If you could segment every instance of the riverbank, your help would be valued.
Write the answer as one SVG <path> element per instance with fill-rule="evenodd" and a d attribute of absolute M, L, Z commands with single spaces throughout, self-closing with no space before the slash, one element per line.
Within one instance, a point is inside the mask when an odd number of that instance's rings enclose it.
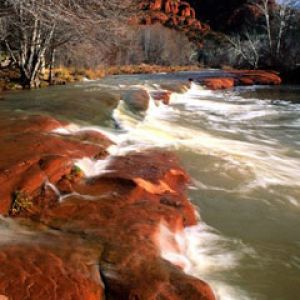
<path fill-rule="evenodd" d="M 203 67 L 195 65 L 183 66 L 169 66 L 149 65 L 143 64 L 141 65 L 136 65 L 114 66 L 92 70 L 93 69 L 81 69 L 60 67 L 53 70 L 53 76 L 51 85 L 64 85 L 70 83 L 79 82 L 85 80 L 98 80 L 107 76 L 116 75 L 152 74 L 161 73 L 171 73 L 187 71 L 205 71 Z M 283 80 L 280 77 L 278 72 L 274 71 L 252 70 L 236 70 L 225 68 L 223 71 L 223 77 L 215 78 L 201 78 L 201 83 L 209 89 L 227 89 L 239 85 L 274 85 L 281 84 Z M 0 70 L 0 91 L 21 90 L 22 88 L 19 82 L 19 71 L 15 69 L 13 70 Z M 48 87 L 50 84 L 48 79 L 49 77 L 49 70 L 45 70 L 44 74 L 40 78 L 40 87 Z"/>
<path fill-rule="evenodd" d="M 40 77 L 40 87 L 47 87 L 51 85 L 64 85 L 69 83 L 78 82 L 85 80 L 94 80 L 101 79 L 107 76 L 116 75 L 150 74 L 161 73 L 171 73 L 183 71 L 199 71 L 203 69 L 203 67 L 197 65 L 179 66 L 170 66 L 152 65 L 142 64 L 140 65 L 135 65 L 113 66 L 94 69 L 75 68 L 59 67 L 52 70 L 53 77 L 51 83 L 49 81 L 49 71 L 47 68 Z M 22 88 L 19 81 L 20 75 L 18 69 L 2 69 L 0 72 L 0 91 L 21 90 Z"/>

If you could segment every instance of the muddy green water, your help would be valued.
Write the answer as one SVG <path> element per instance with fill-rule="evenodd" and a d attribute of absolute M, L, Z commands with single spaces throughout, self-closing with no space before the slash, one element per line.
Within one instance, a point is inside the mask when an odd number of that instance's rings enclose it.
<path fill-rule="evenodd" d="M 98 96 L 103 89 L 113 89 L 117 92 L 120 88 L 137 85 L 148 90 L 158 89 L 160 83 L 185 79 L 197 75 L 194 73 L 182 73 L 173 75 L 117 76 L 100 81 L 88 82 L 62 87 L 57 87 L 31 92 L 19 92 L 7 94 L 0 103 L 0 111 L 25 111 L 31 113 L 44 113 L 68 120 L 80 126 L 97 126 L 109 133 L 119 144 L 119 152 L 128 150 L 141 151 L 146 148 L 158 147 L 175 151 L 190 174 L 193 180 L 189 189 L 190 198 L 199 210 L 200 217 L 204 225 L 187 231 L 188 246 L 185 255 L 191 263 L 188 272 L 205 279 L 213 286 L 218 299 L 225 300 L 255 299 L 262 300 L 291 300 L 300 299 L 300 86 L 264 87 L 254 87 L 225 92 L 212 92 L 203 90 L 194 85 L 190 91 L 183 95 L 173 95 L 171 105 L 166 107 L 151 105 L 143 120 L 119 105 L 112 115 L 108 112 L 107 103 L 100 102 Z M 115 123 L 119 124 L 119 129 L 115 128 Z"/>

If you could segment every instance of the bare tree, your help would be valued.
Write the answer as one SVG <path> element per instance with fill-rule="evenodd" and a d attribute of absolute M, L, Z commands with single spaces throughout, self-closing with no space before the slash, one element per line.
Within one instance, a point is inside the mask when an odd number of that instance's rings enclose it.
<path fill-rule="evenodd" d="M 254 69 L 258 68 L 261 57 L 261 51 L 263 44 L 262 37 L 254 31 L 251 34 L 248 30 L 242 35 L 238 34 L 231 36 L 225 36 L 225 40 L 228 42 L 231 47 L 232 52 L 232 56 L 235 57 L 235 63 L 238 65 L 242 65 L 246 63 L 249 66 Z"/>
<path fill-rule="evenodd" d="M 132 12 L 135 5 L 134 1 L 124 0 L 99 1 L 95 0 L 6 0 L 2 8 L 10 11 L 7 20 L 6 36 L 2 37 L 4 42 L 12 60 L 16 63 L 20 71 L 22 85 L 31 88 L 39 85 L 39 77 L 46 54 L 49 51 L 51 59 L 51 66 L 53 64 L 55 51 L 58 47 L 68 42 L 76 37 L 77 38 L 89 36 L 94 39 L 103 39 L 98 36 L 107 36 L 111 32 L 122 32 L 121 25 L 124 21 Z M 102 35 L 98 33 L 100 27 L 102 30 Z"/>
<path fill-rule="evenodd" d="M 293 29 L 292 27 L 293 19 L 295 18 L 296 14 L 295 6 L 299 5 L 300 1 L 298 0 L 283 0 L 276 13 L 275 18 L 276 24 L 275 22 L 276 34 L 275 41 L 276 45 L 275 50 L 275 55 L 277 59 L 279 59 L 281 55 L 282 42 L 283 42 L 284 37 L 289 31 Z"/>
<path fill-rule="evenodd" d="M 256 6 L 264 17 L 265 28 L 268 42 L 269 54 L 272 59 L 279 60 L 281 55 L 281 49 L 284 36 L 289 31 L 291 23 L 294 17 L 296 12 L 295 7 L 300 5 L 300 0 L 283 0 L 274 7 L 274 0 L 261 0 L 259 1 L 252 1 L 252 4 Z"/>
<path fill-rule="evenodd" d="M 260 11 L 263 15 L 265 20 L 265 26 L 267 34 L 268 39 L 268 43 L 270 55 L 273 51 L 273 42 L 271 28 L 271 11 L 270 7 L 273 3 L 275 1 L 269 0 L 261 0 L 259 1 L 252 1 L 252 2 Z"/>

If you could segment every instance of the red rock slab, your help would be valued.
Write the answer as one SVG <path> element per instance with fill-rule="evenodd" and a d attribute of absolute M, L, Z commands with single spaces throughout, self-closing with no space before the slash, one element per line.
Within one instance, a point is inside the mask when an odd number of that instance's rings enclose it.
<path fill-rule="evenodd" d="M 64 176 L 70 173 L 73 165 L 72 160 L 84 157 L 92 157 L 102 158 L 107 156 L 106 147 L 111 144 L 108 138 L 104 137 L 100 133 L 82 132 L 80 137 L 72 138 L 62 136 L 49 132 L 58 127 L 61 127 L 61 123 L 50 117 L 36 116 L 22 116 L 16 115 L 2 118 L 0 124 L 0 209 L 0 213 L 7 214 L 11 207 L 16 191 L 21 191 L 26 194 L 30 195 L 42 187 L 47 180 L 54 183 L 61 179 Z"/>
<path fill-rule="evenodd" d="M 231 71 L 230 73 L 236 76 L 237 76 L 237 85 L 278 85 L 282 83 L 282 79 L 280 77 L 277 72 L 272 71 L 256 70 L 237 70 L 235 71 Z"/>
<path fill-rule="evenodd" d="M 31 193 L 43 185 L 47 178 L 53 180 L 61 175 L 69 174 L 71 165 L 70 159 L 80 158 L 86 156 L 93 157 L 103 151 L 103 147 L 72 141 L 66 141 L 56 136 L 42 133 L 26 133 L 17 135 L 3 137 L 0 142 L 1 155 L 0 156 L 0 185 L 1 183 L 0 192 L 1 201 L 0 204 L 0 213 L 7 213 L 9 209 L 12 199 L 12 194 L 17 190 L 23 190 L 27 193 Z M 44 164 L 46 160 L 48 165 L 41 169 L 40 164 Z M 52 159 L 53 155 L 58 156 L 60 159 Z M 53 173 L 56 169 L 57 173 Z"/>
<path fill-rule="evenodd" d="M 185 274 L 178 268 L 166 261 L 158 257 L 150 257 L 146 260 L 139 259 L 138 253 L 134 252 L 133 256 L 121 266 L 117 265 L 113 265 L 110 263 L 102 262 L 101 267 L 104 281 L 109 289 L 109 293 L 106 299 L 118 299 L 122 300 L 131 299 L 141 299 L 145 300 L 152 299 L 181 300 L 211 300 L 215 299 L 214 295 L 207 283 L 193 277 Z M 136 272 L 138 270 L 143 273 Z"/>
<path fill-rule="evenodd" d="M 276 72 L 259 70 L 235 70 L 225 73 L 225 77 L 214 77 L 199 79 L 198 82 L 207 88 L 213 90 L 221 90 L 233 88 L 235 86 L 240 86 L 263 85 L 279 85 L 282 81 L 280 77 Z"/>
<path fill-rule="evenodd" d="M 42 245 L 32 242 L 19 242 L 14 244 L 0 244 L 0 294 L 8 299 L 19 300 L 23 300 L 27 299 L 34 300 L 59 300 L 63 299 L 86 300 L 95 300 L 104 299 L 104 289 L 97 266 L 97 258 L 87 258 L 88 252 L 81 252 L 76 248 L 71 248 L 65 249 L 65 244 L 56 249 L 52 246 Z"/>
<path fill-rule="evenodd" d="M 220 90 L 229 89 L 233 88 L 235 83 L 233 78 L 223 77 L 219 77 L 215 78 L 209 78 L 202 80 L 202 84 L 209 89 L 214 90 Z"/>
<path fill-rule="evenodd" d="M 195 210 L 184 194 L 184 188 L 188 178 L 184 171 L 180 168 L 175 157 L 171 153 L 157 151 L 140 154 L 133 154 L 123 157 L 113 157 L 108 168 L 112 172 L 102 176 L 89 179 L 82 178 L 80 182 L 70 182 L 70 192 L 78 193 L 65 198 L 63 202 L 33 215 L 34 220 L 39 221 L 53 228 L 76 234 L 84 234 L 86 238 L 101 243 L 104 247 L 100 263 L 101 271 L 106 288 L 106 299 L 187 299 L 197 299 L 214 300 L 214 296 L 208 285 L 202 281 L 184 274 L 180 267 L 176 267 L 162 258 L 160 251 L 160 227 L 164 226 L 174 233 L 183 231 L 184 226 L 196 224 Z M 170 243 L 177 247 L 176 240 L 172 239 Z M 161 185 L 168 189 L 156 188 Z"/>
<path fill-rule="evenodd" d="M 0 155 L 1 210 L 14 216 L 29 218 L 40 224 L 44 224 L 60 232 L 70 232 L 75 237 L 84 235 L 86 240 L 91 240 L 104 250 L 99 257 L 99 263 L 105 286 L 106 299 L 192 299 L 215 300 L 214 296 L 208 285 L 202 281 L 185 274 L 181 269 L 164 260 L 161 256 L 161 226 L 165 226 L 173 235 L 187 226 L 196 224 L 196 214 L 192 205 L 185 196 L 185 187 L 188 181 L 188 176 L 171 153 L 160 151 L 151 151 L 143 153 L 135 153 L 120 157 L 112 157 L 108 168 L 109 172 L 95 178 L 84 178 L 71 173 L 72 159 L 87 156 L 93 158 L 105 148 L 89 138 L 78 138 L 66 137 L 40 130 L 28 132 L 24 134 L 12 133 L 3 136 L 0 142 L 1 156 Z M 70 243 L 59 251 L 46 245 L 30 245 L 0 247 L 0 264 L 2 273 L 2 262 L 6 261 L 4 272 L 6 280 L 0 281 L 0 290 L 3 295 L 16 299 L 69 299 L 101 299 L 104 290 L 99 290 L 99 284 L 83 274 L 91 274 L 81 264 L 81 257 L 72 253 L 77 249 Z M 13 200 L 13 193 L 17 189 L 25 193 L 21 195 L 26 205 L 30 199 L 30 206 L 14 211 L 9 210 Z M 46 179 L 57 185 L 61 193 L 73 193 L 60 202 L 55 192 L 44 187 Z M 171 238 L 171 244 L 176 248 L 176 240 Z M 37 269 L 39 273 L 29 272 L 25 271 Z M 15 275 L 14 284 L 10 283 Z M 94 262 L 87 266 L 96 266 Z"/>
<path fill-rule="evenodd" d="M 94 201 L 88 201 L 78 197 L 67 200 L 58 207 L 48 212 L 48 216 L 44 216 L 43 222 L 51 226 L 75 233 L 83 233 L 91 239 L 100 241 L 104 246 L 104 250 L 100 265 L 101 271 L 106 288 L 106 299 L 157 299 L 161 297 L 165 299 L 205 299 L 210 300 L 215 299 L 211 290 L 207 284 L 202 281 L 187 275 L 179 268 L 172 265 L 160 257 L 157 238 L 159 225 L 163 222 L 174 230 L 181 230 L 183 226 L 183 218 L 173 207 L 145 200 L 130 204 L 122 197 L 118 199 L 101 199 Z"/>
<path fill-rule="evenodd" d="M 0 136 L 12 134 L 24 133 L 29 132 L 47 132 L 68 125 L 64 122 L 60 121 L 48 116 L 38 115 L 24 115 L 10 114 L 1 115 L 0 122 Z"/>
<path fill-rule="evenodd" d="M 166 151 L 153 150 L 140 153 L 134 153 L 123 156 L 112 157 L 110 163 L 106 168 L 111 171 L 104 177 L 114 177 L 132 180 L 139 179 L 150 182 L 157 185 L 161 181 L 167 182 L 172 189 L 183 189 L 189 178 L 187 174 L 179 165 L 179 161 L 173 153 Z M 169 181 L 165 179 L 168 175 L 170 175 Z"/>
<path fill-rule="evenodd" d="M 238 85 L 243 86 L 251 86 L 255 84 L 253 79 L 245 77 L 241 77 L 240 79 L 239 77 L 238 84 Z"/>

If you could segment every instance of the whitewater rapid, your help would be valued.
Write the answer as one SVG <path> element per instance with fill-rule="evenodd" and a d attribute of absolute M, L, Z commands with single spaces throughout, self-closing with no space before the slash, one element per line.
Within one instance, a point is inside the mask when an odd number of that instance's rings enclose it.
<path fill-rule="evenodd" d="M 293 221 L 296 210 L 300 208 L 300 183 L 298 179 L 300 167 L 300 152 L 297 146 L 300 142 L 294 135 L 295 130 L 300 129 L 300 110 L 299 105 L 288 103 L 283 99 L 271 100 L 244 97 L 238 92 L 215 92 L 206 90 L 193 83 L 190 90 L 183 94 L 173 93 L 168 106 L 151 98 L 149 108 L 142 117 L 129 110 L 122 99 L 112 115 L 119 128 L 115 129 L 105 127 L 72 125 L 54 131 L 60 134 L 71 134 L 85 130 L 95 130 L 105 134 L 116 143 L 108 149 L 111 155 L 124 155 L 131 152 L 141 152 L 148 149 L 157 148 L 175 151 L 179 155 L 192 177 L 190 188 L 191 199 L 199 213 L 199 225 L 187 228 L 180 234 L 175 235 L 162 226 L 160 230 L 159 241 L 162 257 L 181 266 L 188 273 L 205 280 L 210 284 L 219 300 L 269 299 L 262 292 L 248 286 L 247 277 L 242 275 L 251 264 L 259 271 L 261 267 L 275 269 L 278 258 L 268 257 L 269 253 L 273 256 L 273 248 L 264 253 L 264 247 L 270 247 L 267 243 L 268 232 L 273 243 L 277 243 L 276 232 L 289 230 L 289 226 L 279 229 L 280 223 L 277 219 L 281 210 L 285 209 L 282 218 L 288 219 L 291 211 Z M 75 162 L 88 178 L 109 172 L 110 158 L 98 161 L 84 158 Z M 160 88 L 159 84 L 153 85 L 144 84 L 136 87 L 146 89 L 149 93 Z M 178 247 L 172 248 L 168 242 L 171 236 L 177 243 Z M 202 215 L 215 223 L 216 228 L 203 220 Z M 230 213 L 235 221 L 233 225 L 225 223 L 231 218 Z M 218 209 L 210 203 L 217 203 L 224 211 Z M 267 211 L 271 216 L 263 216 L 261 211 Z M 287 250 L 283 248 L 282 264 Z M 299 225 L 294 220 L 290 226 Z M 262 285 L 271 284 L 267 279 Z M 258 242 L 251 241 L 258 237 Z M 243 238 L 244 233 L 250 237 Z M 278 236 L 280 243 L 283 238 Z M 247 223 L 243 224 L 244 218 Z"/>

